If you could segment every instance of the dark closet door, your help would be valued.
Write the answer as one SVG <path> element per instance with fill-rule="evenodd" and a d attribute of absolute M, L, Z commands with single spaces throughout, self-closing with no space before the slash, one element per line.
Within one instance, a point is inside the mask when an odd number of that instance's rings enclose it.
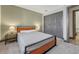
<path fill-rule="evenodd" d="M 50 18 L 51 26 L 50 24 L 51 29 L 51 33 L 52 35 L 56 35 L 56 16 L 57 15 L 53 14 L 49 16 L 51 17 Z"/>
<path fill-rule="evenodd" d="M 62 19 L 63 15 L 63 12 L 60 12 L 56 14 L 56 34 L 57 36 L 62 38 L 63 36 L 63 19 L 62 21 L 63 17 Z"/>
<path fill-rule="evenodd" d="M 46 16 L 45 15 L 44 24 L 44 32 L 50 34 L 55 35 L 59 37 L 63 37 L 63 21 L 62 23 L 63 19 L 62 21 L 63 13 L 64 12 L 60 12 L 53 14 Z"/>
<path fill-rule="evenodd" d="M 51 28 L 52 30 L 51 25 L 51 20 L 50 16 L 45 16 L 45 20 L 44 18 L 45 22 L 44 25 L 45 23 L 44 28 L 45 30 L 44 31 L 45 33 L 52 34 L 51 32 L 52 32 Z"/>
<path fill-rule="evenodd" d="M 44 25 L 44 27 L 45 31 L 44 29 L 45 33 L 46 33 L 50 34 L 55 35 L 56 27 L 56 18 L 54 14 L 46 16 L 45 17 L 44 21 L 45 19 Z"/>

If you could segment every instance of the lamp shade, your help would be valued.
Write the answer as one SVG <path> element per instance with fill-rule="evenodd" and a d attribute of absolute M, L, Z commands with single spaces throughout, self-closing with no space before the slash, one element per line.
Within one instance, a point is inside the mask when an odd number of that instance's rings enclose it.
<path fill-rule="evenodd" d="M 39 24 L 35 24 L 36 28 L 34 29 L 38 31 L 40 30 L 40 25 Z"/>
<path fill-rule="evenodd" d="M 10 25 L 9 30 L 15 30 L 15 26 L 11 26 Z"/>

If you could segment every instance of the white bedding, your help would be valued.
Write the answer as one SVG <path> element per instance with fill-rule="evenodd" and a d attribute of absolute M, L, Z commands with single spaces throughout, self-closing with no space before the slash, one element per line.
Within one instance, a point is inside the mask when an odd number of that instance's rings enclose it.
<path fill-rule="evenodd" d="M 18 33 L 18 39 L 17 37 L 18 41 L 18 42 L 20 49 L 21 53 L 24 53 L 25 47 L 26 46 L 27 46 L 34 43 L 44 40 L 47 38 L 49 38 L 53 36 L 53 35 L 46 34 L 41 32 L 30 32 L 26 33 Z"/>

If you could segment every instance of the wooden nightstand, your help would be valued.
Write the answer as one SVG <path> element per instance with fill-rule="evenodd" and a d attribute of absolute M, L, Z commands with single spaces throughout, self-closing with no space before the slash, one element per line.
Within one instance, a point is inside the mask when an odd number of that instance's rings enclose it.
<path fill-rule="evenodd" d="M 5 36 L 5 46 L 7 42 L 10 42 L 17 41 L 17 32 L 16 32 L 10 31 L 12 32 L 7 32 Z"/>

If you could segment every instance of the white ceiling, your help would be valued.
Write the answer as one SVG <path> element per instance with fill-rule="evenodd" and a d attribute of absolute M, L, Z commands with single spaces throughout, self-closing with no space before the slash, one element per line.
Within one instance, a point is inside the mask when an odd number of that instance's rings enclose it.
<path fill-rule="evenodd" d="M 58 12 L 62 10 L 63 10 L 63 8 L 68 6 L 70 5 L 16 5 L 19 7 L 27 9 L 40 13 L 44 15 L 52 14 L 53 13 Z"/>

